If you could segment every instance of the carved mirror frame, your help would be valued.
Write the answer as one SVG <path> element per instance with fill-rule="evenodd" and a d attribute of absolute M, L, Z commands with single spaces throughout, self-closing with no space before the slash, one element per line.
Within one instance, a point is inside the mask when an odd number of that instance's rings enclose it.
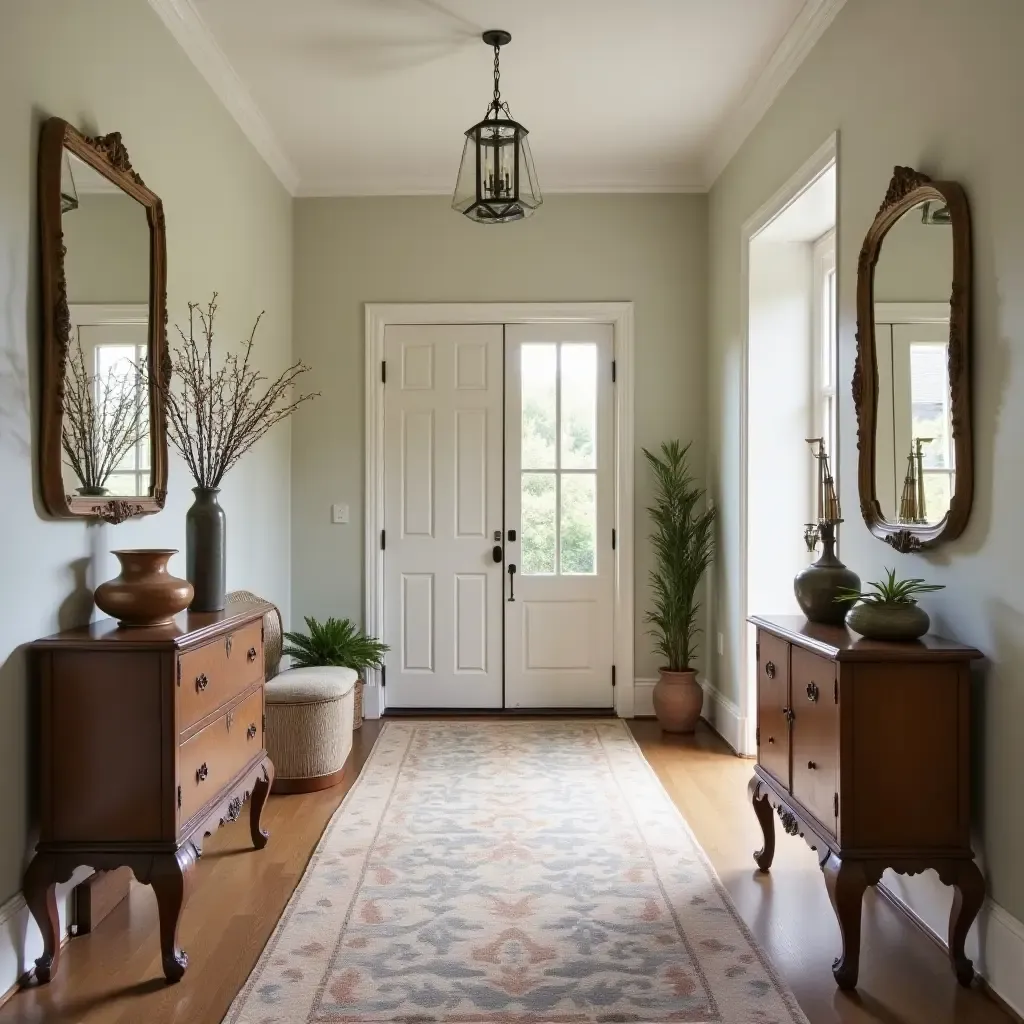
<path fill-rule="evenodd" d="M 40 470 L 42 499 L 47 512 L 56 518 L 97 517 L 116 524 L 132 517 L 159 512 L 165 504 L 167 480 L 166 420 L 161 385 L 171 372 L 166 339 L 166 250 L 164 214 L 160 198 L 153 193 L 133 169 L 119 132 L 88 138 L 64 120 L 54 117 L 43 123 L 38 158 L 38 195 L 40 231 L 42 342 Z M 60 189 L 63 152 L 67 149 L 145 207 L 150 233 L 148 351 L 152 488 L 150 495 L 123 497 L 92 497 L 67 494 L 63 479 L 61 439 L 66 361 L 70 351 L 71 323 L 66 287 Z"/>
<path fill-rule="evenodd" d="M 959 183 L 933 180 L 912 168 L 896 166 L 884 200 L 865 239 L 858 263 L 856 359 L 852 387 L 858 425 L 859 471 L 858 476 L 861 513 L 871 532 L 900 552 L 920 551 L 956 538 L 963 532 L 971 512 L 974 480 L 970 372 L 971 338 L 972 261 L 970 215 L 966 196 Z M 936 524 L 912 525 L 887 521 L 876 495 L 875 475 L 878 374 L 876 355 L 874 283 L 875 269 L 884 238 L 900 217 L 919 204 L 928 200 L 944 202 L 951 215 L 953 251 L 953 275 L 950 302 L 948 369 L 951 397 L 952 436 L 956 467 L 955 488 L 947 514 Z"/>

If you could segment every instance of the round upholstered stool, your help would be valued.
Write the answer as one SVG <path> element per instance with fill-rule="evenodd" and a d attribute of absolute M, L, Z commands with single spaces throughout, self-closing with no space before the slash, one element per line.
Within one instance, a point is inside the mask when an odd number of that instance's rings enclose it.
<path fill-rule="evenodd" d="M 266 683 L 265 691 L 266 713 L 266 747 L 277 772 L 272 792 L 281 793 L 307 792 L 327 788 L 341 781 L 345 763 L 353 742 L 354 689 L 357 677 L 356 670 L 339 667 L 314 667 L 285 670 Z"/>

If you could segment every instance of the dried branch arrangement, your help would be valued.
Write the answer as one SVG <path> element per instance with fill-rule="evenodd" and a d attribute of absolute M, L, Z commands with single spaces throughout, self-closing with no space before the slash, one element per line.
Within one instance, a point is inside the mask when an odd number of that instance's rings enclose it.
<path fill-rule="evenodd" d="M 81 344 L 77 341 L 66 362 L 63 397 L 62 444 L 67 463 L 79 479 L 84 493 L 102 493 L 109 476 L 125 457 L 148 433 L 148 416 L 145 402 L 140 401 L 139 394 L 143 379 L 143 371 L 132 362 L 126 372 L 120 373 L 112 368 L 104 378 L 88 372 Z"/>
<path fill-rule="evenodd" d="M 162 382 L 170 440 L 185 461 L 198 487 L 209 489 L 218 488 L 226 472 L 276 424 L 290 415 L 302 404 L 320 393 L 292 394 L 297 379 L 311 368 L 299 361 L 291 365 L 272 383 L 252 365 L 254 338 L 263 313 L 259 314 L 241 353 L 229 351 L 216 367 L 213 353 L 214 321 L 217 308 L 217 292 L 204 309 L 197 303 L 189 303 L 188 333 L 177 327 L 182 344 L 171 353 L 171 374 Z M 197 338 L 195 320 L 198 315 L 201 337 Z"/>

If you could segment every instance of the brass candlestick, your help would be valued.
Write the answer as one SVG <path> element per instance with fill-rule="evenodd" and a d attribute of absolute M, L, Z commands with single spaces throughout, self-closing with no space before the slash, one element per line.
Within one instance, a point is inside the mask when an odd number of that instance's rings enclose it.
<path fill-rule="evenodd" d="M 842 624 L 847 610 L 846 604 L 835 601 L 842 589 L 860 589 L 861 582 L 858 576 L 844 565 L 835 554 L 838 525 L 843 522 L 840 505 L 823 438 L 805 439 L 812 446 L 817 465 L 816 521 L 804 525 L 804 539 L 809 551 L 814 552 L 820 542 L 823 552 L 818 560 L 797 574 L 794 580 L 794 590 L 799 605 L 809 620 L 816 623 Z"/>

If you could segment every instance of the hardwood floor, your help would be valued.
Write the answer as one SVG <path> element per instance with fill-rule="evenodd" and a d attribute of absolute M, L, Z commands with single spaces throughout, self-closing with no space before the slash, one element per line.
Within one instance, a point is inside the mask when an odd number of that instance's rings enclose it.
<path fill-rule="evenodd" d="M 814 855 L 804 843 L 779 831 L 775 862 L 770 876 L 756 874 L 750 853 L 760 844 L 760 832 L 745 794 L 751 763 L 734 757 L 717 736 L 705 730 L 690 738 L 663 737 L 654 722 L 638 721 L 631 724 L 642 749 L 718 871 L 753 934 L 775 962 L 813 1024 L 1004 1024 L 1013 1020 L 979 990 L 964 991 L 956 984 L 942 951 L 892 906 L 870 890 L 864 899 L 861 986 L 855 994 L 840 993 L 832 980 L 831 963 L 838 950 L 839 934 Z M 355 769 L 337 788 L 315 793 L 271 797 L 263 817 L 272 839 L 264 851 L 252 850 L 246 819 L 226 827 L 207 841 L 180 927 L 181 944 L 191 957 L 188 971 L 179 985 L 165 986 L 160 967 L 155 901 L 149 888 L 134 886 L 131 895 L 92 934 L 69 941 L 52 984 L 19 992 L 0 1011 L 0 1024 L 218 1024 L 264 947 L 324 828 L 355 776 Z M 378 732 L 378 723 L 368 722 L 357 732 L 352 763 L 361 767 Z"/>

